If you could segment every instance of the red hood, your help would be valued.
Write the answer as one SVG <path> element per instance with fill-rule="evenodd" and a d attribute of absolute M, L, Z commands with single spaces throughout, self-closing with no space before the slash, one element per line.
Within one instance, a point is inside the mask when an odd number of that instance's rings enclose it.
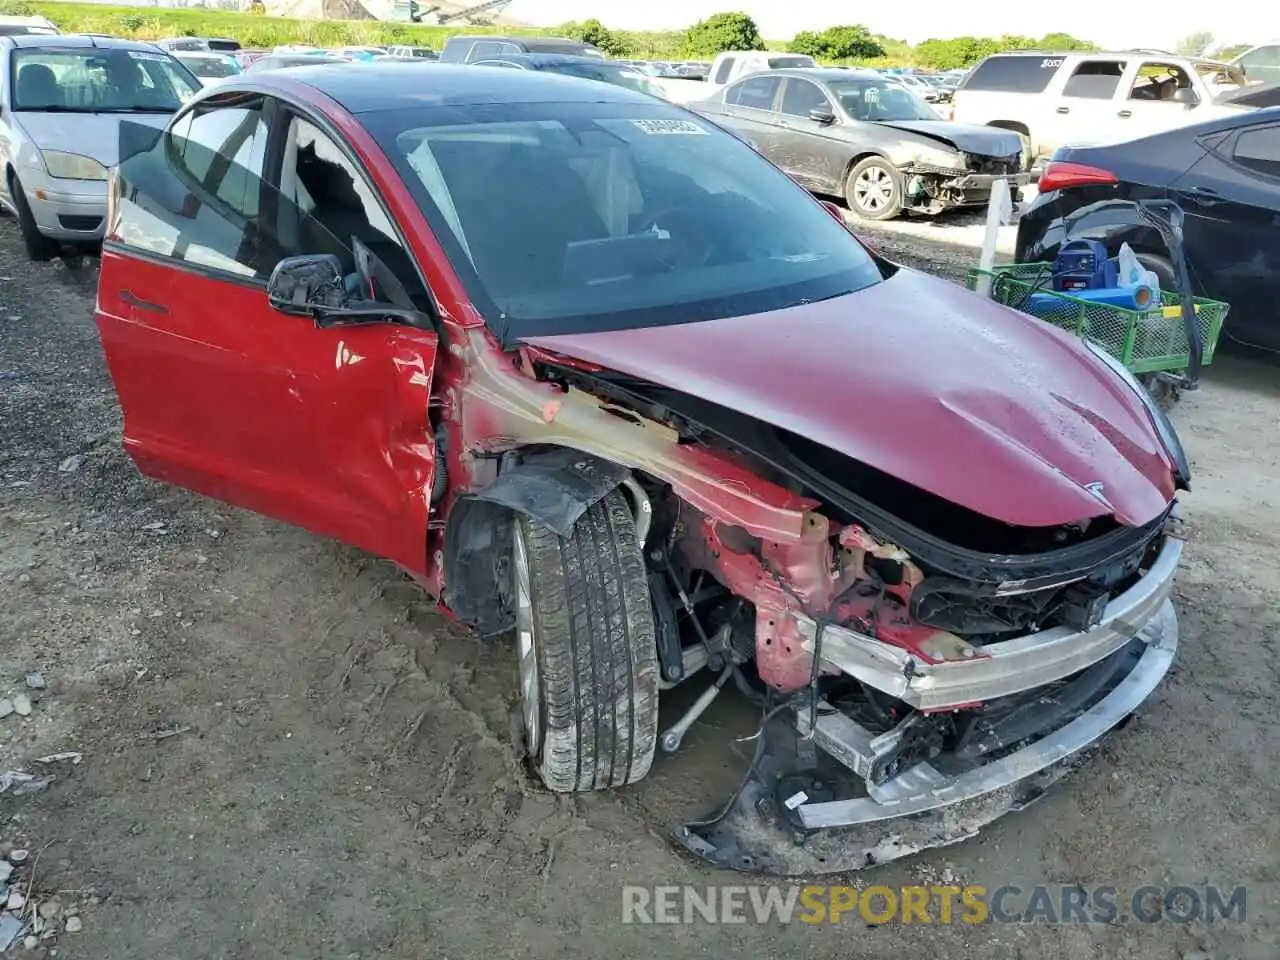
<path fill-rule="evenodd" d="M 620 331 L 525 338 L 527 343 L 696 396 L 805 437 L 983 515 L 1015 525 L 1050 526 L 1112 513 L 1119 522 L 1135 526 L 1155 519 L 1175 495 L 1173 465 L 1141 400 L 1075 338 L 949 283 L 904 268 L 887 281 L 846 296 L 766 314 Z M 1085 488 L 1100 482 L 1109 508 Z"/>

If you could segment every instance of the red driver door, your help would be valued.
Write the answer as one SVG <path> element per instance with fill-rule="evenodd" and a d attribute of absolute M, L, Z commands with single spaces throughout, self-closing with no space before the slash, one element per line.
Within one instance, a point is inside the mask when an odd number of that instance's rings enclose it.
<path fill-rule="evenodd" d="M 351 543 L 421 574 L 428 570 L 425 542 L 435 452 L 427 413 L 438 338 L 429 327 L 387 322 L 319 326 L 308 317 L 281 313 L 267 301 L 267 279 L 277 262 L 287 256 L 333 252 L 355 276 L 350 245 L 322 226 L 314 202 L 296 178 L 298 123 L 271 99 L 241 97 L 203 102 L 176 122 L 153 149 L 122 163 L 102 262 L 96 317 L 123 411 L 125 446 L 143 473 Z M 364 219 L 377 253 L 395 261 L 395 232 L 380 209 Z M 362 176 L 330 139 L 318 150 L 312 136 L 308 158 L 324 153 L 320 174 L 332 175 L 345 159 L 349 175 Z M 342 225 L 355 237 L 364 232 L 357 216 Z M 375 202 L 365 184 L 356 195 Z"/>

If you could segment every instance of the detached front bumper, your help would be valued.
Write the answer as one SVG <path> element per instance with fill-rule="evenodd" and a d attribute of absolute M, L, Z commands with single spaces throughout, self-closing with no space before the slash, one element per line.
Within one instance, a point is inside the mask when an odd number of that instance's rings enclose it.
<path fill-rule="evenodd" d="M 841 670 L 925 713 L 961 710 L 983 715 L 983 724 L 966 747 L 906 766 L 892 765 L 910 731 L 906 723 L 884 734 L 869 730 L 841 711 L 821 702 L 811 730 L 808 710 L 801 709 L 766 731 L 771 747 L 724 817 L 712 823 L 677 828 L 676 838 L 691 851 L 724 867 L 791 875 L 856 870 L 973 836 L 982 826 L 1037 799 L 1053 783 L 1081 764 L 1102 738 L 1126 721 L 1157 687 L 1172 665 L 1178 642 L 1178 620 L 1169 596 L 1183 542 L 1168 536 L 1144 577 L 1109 602 L 1097 627 L 1079 633 L 1060 627 L 982 648 L 950 647 L 947 661 L 922 663 L 904 651 L 843 627 L 824 630 L 821 656 L 825 667 Z M 814 623 L 799 622 L 808 649 L 813 649 Z"/>

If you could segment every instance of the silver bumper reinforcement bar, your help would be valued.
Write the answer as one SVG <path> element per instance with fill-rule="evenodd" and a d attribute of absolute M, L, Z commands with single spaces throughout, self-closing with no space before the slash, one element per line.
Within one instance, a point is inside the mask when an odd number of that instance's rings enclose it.
<path fill-rule="evenodd" d="M 869 797 L 804 804 L 796 810 L 805 828 L 814 829 L 850 826 L 917 814 L 955 804 L 1008 787 L 1089 747 L 1138 708 L 1160 682 L 1172 663 L 1178 640 L 1178 623 L 1171 601 L 1165 597 L 1151 617 L 1134 633 L 1148 645 L 1129 674 L 1109 694 L 1078 717 L 1029 746 L 967 772 L 946 777 L 925 761 L 878 786 L 868 784 Z M 846 766 L 864 775 L 870 769 L 884 740 L 894 734 L 875 736 L 839 713 L 821 715 L 816 725 L 815 742 Z M 801 731 L 808 733 L 807 711 L 797 711 Z"/>
<path fill-rule="evenodd" d="M 971 647 L 960 640 L 953 659 L 935 663 L 924 662 L 907 651 L 846 627 L 828 625 L 823 632 L 821 654 L 824 667 L 843 672 L 918 709 L 928 711 L 969 706 L 1032 689 L 1072 675 L 1113 654 L 1132 640 L 1165 606 L 1184 544 L 1179 538 L 1167 536 L 1150 570 L 1134 585 L 1108 603 L 1099 625 L 1082 633 L 1059 627 L 980 647 Z M 805 649 L 813 651 L 816 626 L 812 619 L 796 616 Z"/>

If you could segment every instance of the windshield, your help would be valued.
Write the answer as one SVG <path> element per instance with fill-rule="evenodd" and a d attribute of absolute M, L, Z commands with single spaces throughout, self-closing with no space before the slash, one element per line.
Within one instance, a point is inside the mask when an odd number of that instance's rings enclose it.
<path fill-rule="evenodd" d="M 656 103 L 513 103 L 387 111 L 364 117 L 415 195 L 478 309 L 508 344 L 522 336 L 660 325 L 766 312 L 850 293 L 880 280 L 879 269 L 865 249 L 795 183 L 745 145 L 706 121 Z"/>
<path fill-rule="evenodd" d="M 199 78 L 223 78 L 236 75 L 241 72 L 238 64 L 228 58 L 218 57 L 192 57 L 179 55 L 178 59 Z"/>
<path fill-rule="evenodd" d="M 198 91 L 198 84 L 173 58 L 163 52 L 99 48 L 78 49 L 19 49 L 12 56 L 13 109 L 19 111 L 171 113 L 175 111 Z"/>
<path fill-rule="evenodd" d="M 620 86 L 663 99 L 665 95 L 660 87 L 638 71 L 605 63 L 559 63 L 549 68 L 556 72 L 588 79 L 592 79 Z"/>
<path fill-rule="evenodd" d="M 848 114 L 857 121 L 939 120 L 938 115 L 916 95 L 907 89 L 880 79 L 866 78 L 832 80 L 827 85 Z"/>

